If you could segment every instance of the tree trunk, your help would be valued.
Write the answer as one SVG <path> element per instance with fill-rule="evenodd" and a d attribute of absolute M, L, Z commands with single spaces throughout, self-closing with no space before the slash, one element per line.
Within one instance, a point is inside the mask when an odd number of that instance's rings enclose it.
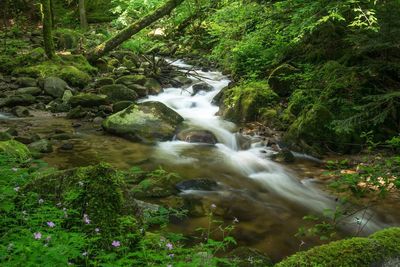
<path fill-rule="evenodd" d="M 113 37 L 99 45 L 92 50 L 88 53 L 87 57 L 90 62 L 94 62 L 98 59 L 121 44 L 132 36 L 159 19 L 171 13 L 173 9 L 183 2 L 185 0 L 168 0 L 165 4 L 153 12 L 147 15 L 138 21 L 128 26 Z"/>
<path fill-rule="evenodd" d="M 55 24 L 54 9 L 55 9 L 54 6 L 54 0 L 50 0 L 50 10 L 51 16 L 52 28 L 55 28 Z"/>
<path fill-rule="evenodd" d="M 79 11 L 80 21 L 81 29 L 85 31 L 88 29 L 88 24 L 87 20 L 85 4 L 85 0 L 79 0 Z"/>
<path fill-rule="evenodd" d="M 42 10 L 43 35 L 44 42 L 44 46 L 46 54 L 49 59 L 53 58 L 55 54 L 55 52 L 52 33 L 52 26 L 51 11 L 50 0 L 41 0 Z"/>

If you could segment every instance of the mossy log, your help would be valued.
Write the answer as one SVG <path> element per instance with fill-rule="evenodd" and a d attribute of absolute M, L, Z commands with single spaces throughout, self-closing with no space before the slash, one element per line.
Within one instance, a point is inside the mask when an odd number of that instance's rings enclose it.
<path fill-rule="evenodd" d="M 165 4 L 151 13 L 134 23 L 128 26 L 121 31 L 113 37 L 99 45 L 92 50 L 87 54 L 87 57 L 90 62 L 93 62 L 100 58 L 106 54 L 110 51 L 117 47 L 132 36 L 161 18 L 171 13 L 173 9 L 183 2 L 185 0 L 168 0 Z"/>

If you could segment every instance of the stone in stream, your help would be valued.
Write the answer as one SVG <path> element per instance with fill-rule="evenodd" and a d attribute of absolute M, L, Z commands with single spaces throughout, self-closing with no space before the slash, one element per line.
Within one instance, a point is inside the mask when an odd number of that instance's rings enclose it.
<path fill-rule="evenodd" d="M 95 83 L 95 87 L 101 87 L 105 85 L 110 85 L 114 84 L 114 79 L 109 77 L 103 77 L 96 79 Z"/>
<path fill-rule="evenodd" d="M 24 106 L 28 106 L 34 103 L 35 103 L 36 98 L 34 96 L 26 94 L 21 94 L 23 95 L 15 95 L 0 99 L 0 107 L 6 107 L 19 106 L 17 105 Z"/>
<path fill-rule="evenodd" d="M 134 103 L 131 101 L 120 101 L 118 102 L 113 104 L 112 108 L 114 113 L 121 111 L 125 109 Z"/>
<path fill-rule="evenodd" d="M 115 84 L 111 85 L 106 85 L 100 88 L 99 91 L 102 94 L 107 95 L 110 101 L 113 102 L 123 101 L 125 100 L 134 101 L 139 97 L 137 93 L 133 90 L 129 88 L 122 84 Z"/>
<path fill-rule="evenodd" d="M 41 139 L 41 140 L 34 142 L 28 145 L 29 149 L 33 152 L 46 153 L 50 153 L 54 150 L 53 149 L 51 142 L 45 139 Z"/>
<path fill-rule="evenodd" d="M 171 140 L 175 133 L 177 128 L 182 121 L 183 123 L 183 118 L 177 113 L 161 102 L 150 101 L 138 104 L 134 104 L 119 112 L 108 117 L 103 123 L 103 127 L 107 132 L 122 136 L 132 140 L 150 143 L 161 141 Z"/>
<path fill-rule="evenodd" d="M 153 78 L 148 78 L 145 83 L 144 85 L 147 89 L 148 90 L 148 94 L 152 95 L 156 95 L 162 93 L 163 91 L 161 84 L 155 79 Z"/>
<path fill-rule="evenodd" d="M 44 79 L 43 88 L 45 92 L 49 95 L 54 97 L 55 98 L 61 98 L 63 95 L 65 90 L 69 88 L 67 83 L 63 80 L 57 77 L 48 77 Z"/>
<path fill-rule="evenodd" d="M 215 145 L 218 141 L 217 139 L 213 133 L 207 130 L 195 129 L 187 129 L 178 133 L 176 137 L 177 140 L 183 141 L 191 143 L 199 143 L 210 144 Z"/>
<path fill-rule="evenodd" d="M 149 94 L 149 90 L 144 86 L 137 84 L 131 84 L 133 85 L 128 85 L 128 88 L 133 90 L 137 93 L 139 97 L 144 97 L 148 95 Z"/>
<path fill-rule="evenodd" d="M 201 91 L 208 92 L 212 91 L 213 89 L 213 87 L 209 84 L 205 82 L 200 82 L 202 83 L 195 84 L 192 86 L 193 90 L 192 96 L 196 95 L 197 93 Z"/>
<path fill-rule="evenodd" d="M 105 95 L 100 95 L 85 93 L 80 93 L 80 94 L 73 96 L 71 96 L 68 102 L 72 107 L 80 106 L 85 107 L 92 107 L 99 106 L 107 103 L 107 96 Z"/>
<path fill-rule="evenodd" d="M 218 186 L 217 182 L 207 179 L 190 179 L 192 180 L 187 180 L 180 182 L 176 184 L 176 187 L 179 191 L 192 190 L 211 191 L 217 188 Z"/>
<path fill-rule="evenodd" d="M 136 75 L 126 75 L 119 78 L 114 82 L 117 84 L 122 84 L 126 86 L 128 86 L 134 84 L 144 85 L 146 81 L 146 77 L 143 75 L 138 74 Z"/>
<path fill-rule="evenodd" d="M 17 95 L 21 95 L 25 94 L 34 95 L 32 96 L 40 95 L 42 90 L 38 87 L 23 87 L 25 88 L 20 88 L 15 91 L 16 96 Z"/>
<path fill-rule="evenodd" d="M 30 113 L 28 108 L 20 106 L 15 106 L 17 107 L 13 107 L 12 110 L 11 110 L 14 115 L 18 117 L 26 117 L 30 116 Z"/>

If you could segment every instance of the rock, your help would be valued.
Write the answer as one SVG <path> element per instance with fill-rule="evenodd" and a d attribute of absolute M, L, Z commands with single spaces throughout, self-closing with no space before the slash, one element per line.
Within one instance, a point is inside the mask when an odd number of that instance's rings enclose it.
<path fill-rule="evenodd" d="M 176 129 L 181 122 L 183 122 L 183 118 L 173 110 L 169 108 L 161 102 L 150 101 L 139 104 L 134 104 L 119 112 L 110 116 L 103 122 L 103 126 L 106 131 L 115 134 L 126 137 L 133 140 L 153 143 L 151 142 L 171 140 L 175 133 Z"/>
<path fill-rule="evenodd" d="M 15 140 L 24 144 L 29 144 L 34 142 L 40 140 L 40 137 L 36 134 L 32 134 L 26 133 L 28 134 L 19 135 L 15 137 Z"/>
<path fill-rule="evenodd" d="M 68 103 L 71 98 L 73 95 L 72 91 L 70 90 L 65 90 L 63 96 L 62 95 L 62 100 L 64 103 Z"/>
<path fill-rule="evenodd" d="M 114 84 L 114 79 L 112 78 L 106 77 L 102 77 L 97 79 L 96 79 L 95 83 L 95 87 L 101 87 L 105 85 L 110 85 Z"/>
<path fill-rule="evenodd" d="M 218 186 L 217 182 L 211 180 L 205 179 L 191 179 L 193 180 L 188 180 L 180 182 L 176 184 L 176 189 L 180 190 L 178 191 L 193 190 L 211 191 L 218 187 Z"/>
<path fill-rule="evenodd" d="M 53 140 L 68 140 L 73 138 L 73 134 L 67 133 L 63 132 L 65 133 L 57 133 L 50 136 L 50 139 Z"/>
<path fill-rule="evenodd" d="M 18 77 L 16 80 L 17 84 L 22 87 L 35 87 L 37 86 L 37 82 L 36 79 L 29 77 Z"/>
<path fill-rule="evenodd" d="M 273 266 L 273 264 L 270 258 L 256 249 L 247 247 L 239 247 L 232 250 L 229 254 L 228 252 L 227 257 L 235 263 L 235 266 L 244 267 L 264 267 Z"/>
<path fill-rule="evenodd" d="M 19 106 L 17 106 L 11 109 L 12 113 L 18 117 L 26 117 L 30 116 L 30 114 L 29 110 L 25 107 Z"/>
<path fill-rule="evenodd" d="M 4 107 L 5 106 L 9 107 L 16 106 L 26 106 L 30 105 L 34 103 L 36 99 L 34 96 L 26 94 L 22 94 L 24 95 L 15 95 L 0 99 L 0 107 Z"/>
<path fill-rule="evenodd" d="M 44 79 L 43 89 L 47 94 L 56 98 L 61 98 L 63 95 L 65 90 L 69 88 L 67 83 L 63 80 L 57 77 L 48 77 Z"/>
<path fill-rule="evenodd" d="M 46 153 L 50 153 L 54 150 L 53 149 L 51 142 L 45 139 L 41 139 L 41 140 L 34 142 L 28 145 L 29 149 L 33 152 Z"/>
<path fill-rule="evenodd" d="M 86 93 L 80 93 L 80 94 L 70 97 L 69 101 L 67 102 L 73 107 L 79 106 L 86 107 L 96 107 L 105 104 L 107 100 L 107 96 L 103 95 L 99 95 Z"/>
<path fill-rule="evenodd" d="M 178 83 L 183 85 L 187 85 L 192 83 L 192 80 L 189 78 L 185 76 L 179 75 L 181 76 L 177 76 L 173 78 L 174 81 Z"/>
<path fill-rule="evenodd" d="M 74 149 L 74 145 L 71 143 L 65 143 L 61 145 L 60 148 L 62 150 L 63 150 L 67 151 L 72 150 Z"/>
<path fill-rule="evenodd" d="M 42 90 L 40 88 L 36 87 L 23 87 L 25 88 L 20 88 L 15 91 L 16 96 L 17 95 L 21 95 L 26 94 L 36 96 L 36 95 L 40 95 Z"/>
<path fill-rule="evenodd" d="M 114 104 L 113 105 L 113 112 L 115 113 L 121 111 L 125 109 L 134 103 L 131 101 L 120 101 Z"/>
<path fill-rule="evenodd" d="M 81 106 L 77 106 L 69 111 L 67 115 L 67 118 L 72 119 L 76 119 L 85 117 L 87 115 L 87 111 L 82 108 Z"/>
<path fill-rule="evenodd" d="M 128 100 L 131 101 L 135 101 L 138 97 L 138 95 L 134 90 L 130 89 L 124 85 L 120 84 L 115 84 L 113 85 L 106 85 L 100 88 L 99 91 L 102 94 L 107 95 L 110 101 L 115 102 Z"/>
<path fill-rule="evenodd" d="M 69 104 L 63 102 L 58 99 L 51 101 L 47 106 L 46 104 L 46 109 L 49 110 L 54 113 L 68 112 L 71 108 Z"/>
<path fill-rule="evenodd" d="M 144 86 L 137 84 L 132 84 L 127 87 L 133 90 L 137 93 L 139 97 L 145 97 L 149 94 L 149 90 Z"/>
<path fill-rule="evenodd" d="M 295 161 L 295 157 L 291 151 L 289 149 L 285 148 L 281 150 L 277 153 L 277 154 L 273 156 L 274 160 L 278 161 L 279 162 L 293 163 Z"/>
<path fill-rule="evenodd" d="M 237 133 L 235 134 L 238 145 L 241 150 L 246 150 L 250 148 L 252 143 L 252 138 L 250 136 L 246 136 L 239 133 Z"/>
<path fill-rule="evenodd" d="M 8 140 L 10 141 L 1 141 L 0 144 L 0 153 L 2 153 L 8 156 L 9 157 L 15 158 L 20 161 L 24 161 L 28 160 L 31 156 L 31 154 L 28 148 L 23 144 L 17 141 L 13 140 Z"/>
<path fill-rule="evenodd" d="M 209 92 L 213 90 L 213 87 L 207 83 L 205 82 L 200 82 L 202 83 L 195 84 L 192 86 L 193 90 L 192 96 L 196 95 L 199 91 L 202 91 Z"/>
<path fill-rule="evenodd" d="M 36 97 L 36 99 L 37 101 L 45 104 L 49 104 L 53 99 L 53 97 L 46 95 L 40 95 Z"/>
<path fill-rule="evenodd" d="M 160 205 L 150 203 L 146 202 L 136 199 L 134 201 L 136 205 L 142 213 L 149 212 L 156 212 L 160 209 Z"/>
<path fill-rule="evenodd" d="M 90 81 L 91 80 L 91 76 L 85 72 L 84 72 L 73 66 L 66 66 L 61 70 L 60 77 L 69 83 L 70 85 L 75 86 L 80 88 L 84 88 Z"/>
<path fill-rule="evenodd" d="M 104 119 L 103 118 L 99 116 L 100 117 L 96 117 L 93 119 L 93 123 L 97 124 L 101 124 L 102 123 Z"/>
<path fill-rule="evenodd" d="M 126 86 L 133 84 L 135 84 L 144 85 L 146 81 L 146 77 L 143 75 L 138 74 L 136 75 L 126 75 L 119 78 L 114 82 L 117 84 L 122 84 Z"/>
<path fill-rule="evenodd" d="M 148 78 L 145 83 L 144 85 L 148 90 L 148 94 L 152 95 L 156 95 L 162 92 L 163 92 L 162 86 L 161 85 L 157 80 L 152 78 Z"/>
<path fill-rule="evenodd" d="M 213 133 L 207 130 L 189 129 L 181 131 L 177 134 L 176 138 L 179 140 L 191 143 L 198 143 L 215 144 L 218 142 L 217 139 Z"/>

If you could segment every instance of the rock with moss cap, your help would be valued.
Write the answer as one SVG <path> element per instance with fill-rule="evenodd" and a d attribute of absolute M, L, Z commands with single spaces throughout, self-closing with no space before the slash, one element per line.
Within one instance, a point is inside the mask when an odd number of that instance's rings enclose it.
<path fill-rule="evenodd" d="M 48 77 L 44 79 L 43 86 L 44 91 L 49 95 L 54 97 L 57 98 L 61 98 L 63 95 L 65 90 L 69 88 L 68 84 L 62 79 L 61 79 L 58 77 Z"/>
<path fill-rule="evenodd" d="M 90 75 L 85 72 L 80 70 L 74 66 L 67 66 L 62 69 L 60 73 L 60 77 L 69 83 L 70 85 L 75 86 L 81 88 L 85 87 L 90 81 L 91 79 Z"/>
<path fill-rule="evenodd" d="M 19 161 L 23 161 L 28 160 L 31 156 L 30 152 L 26 145 L 14 140 L 11 140 L 7 141 L 1 141 L 0 144 L 0 153 L 7 155 L 9 157 L 15 158 Z"/>
<path fill-rule="evenodd" d="M 289 257 L 276 265 L 277 267 L 308 266 L 370 266 L 375 263 L 391 257 L 397 257 L 400 253 L 400 228 L 388 228 L 375 233 L 366 238 L 353 238 L 337 241 L 324 245 L 315 247 L 307 251 L 299 252 Z"/>
<path fill-rule="evenodd" d="M 35 103 L 36 99 L 34 96 L 27 94 L 23 94 L 21 95 L 14 95 L 4 98 L 0 99 L 0 107 L 5 107 L 22 106 L 28 106 L 34 103 Z"/>
<path fill-rule="evenodd" d="M 98 106 L 106 104 L 107 100 L 107 96 L 103 95 L 99 95 L 87 93 L 80 93 L 80 94 L 73 96 L 71 96 L 68 102 L 72 107 L 80 106 L 85 107 L 91 107 Z"/>
<path fill-rule="evenodd" d="M 128 101 L 133 101 L 137 99 L 138 95 L 134 90 L 130 89 L 124 85 L 122 84 L 115 84 L 111 85 L 108 85 L 102 86 L 99 90 L 100 93 L 108 96 L 108 97 L 111 102 Z"/>
<path fill-rule="evenodd" d="M 162 103 L 160 102 L 150 101 L 139 104 L 134 104 L 127 108 L 119 112 L 108 117 L 103 123 L 103 127 L 107 132 L 119 135 L 135 141 L 142 141 L 147 143 L 151 143 L 159 141 L 171 140 L 175 133 L 177 128 L 182 121 L 183 123 L 183 118 L 177 113 Z"/>
<path fill-rule="evenodd" d="M 117 84 L 122 84 L 127 86 L 133 84 L 137 84 L 144 85 L 146 81 L 146 77 L 143 75 L 138 74 L 136 75 L 126 75 L 119 78 L 114 82 Z"/>
<path fill-rule="evenodd" d="M 16 80 L 17 84 L 22 87 L 36 87 L 37 85 L 36 79 L 29 77 L 18 77 Z"/>

